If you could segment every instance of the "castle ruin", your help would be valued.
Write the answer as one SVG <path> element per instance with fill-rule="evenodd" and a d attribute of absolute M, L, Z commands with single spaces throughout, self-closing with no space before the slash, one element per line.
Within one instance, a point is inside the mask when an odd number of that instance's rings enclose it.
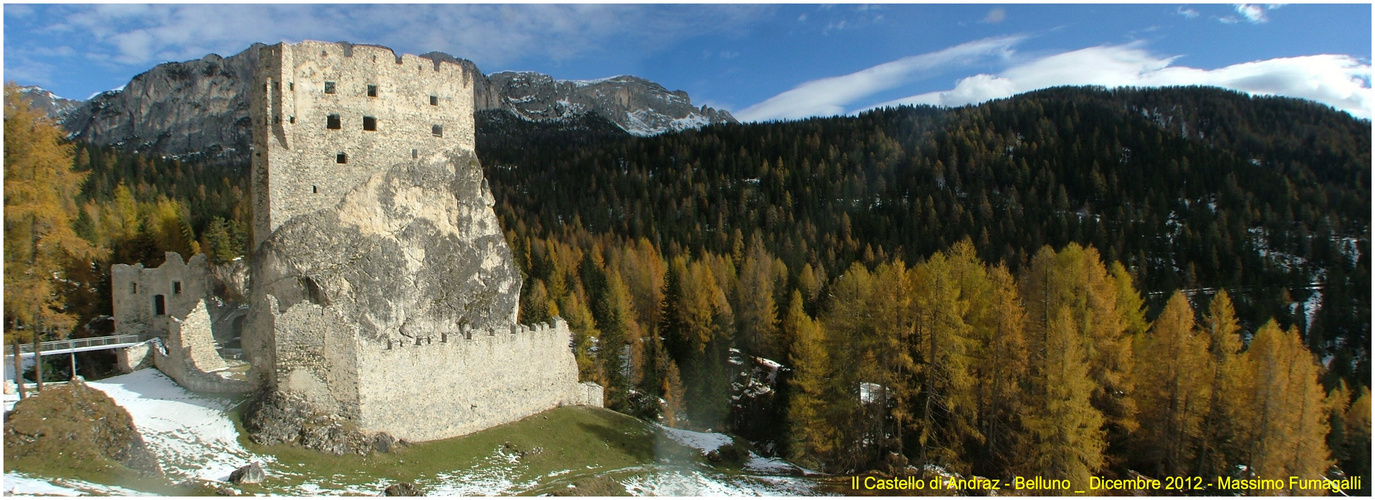
<path fill-rule="evenodd" d="M 209 272 L 205 254 L 199 254 L 187 261 L 178 253 L 167 251 L 164 263 L 156 268 L 146 268 L 141 264 L 132 265 L 116 264 L 111 267 L 112 303 L 116 331 L 121 334 L 137 334 L 143 337 L 166 337 L 174 318 L 185 318 L 206 295 Z"/>
<path fill-rule="evenodd" d="M 253 135 L 252 184 L 255 252 L 252 267 L 251 311 L 243 336 L 244 353 L 251 366 L 249 378 L 312 413 L 339 418 L 358 430 L 420 441 L 457 436 L 524 417 L 560 405 L 601 404 L 601 387 L 579 382 L 566 322 L 524 326 L 516 324 L 521 279 L 492 208 L 494 202 L 475 154 L 472 75 L 457 63 L 397 54 L 385 47 L 308 41 L 262 47 L 251 100 Z"/>

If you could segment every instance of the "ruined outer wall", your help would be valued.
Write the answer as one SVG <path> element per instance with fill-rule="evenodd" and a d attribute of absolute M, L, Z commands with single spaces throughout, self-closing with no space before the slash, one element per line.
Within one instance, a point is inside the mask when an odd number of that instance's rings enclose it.
<path fill-rule="evenodd" d="M 418 345 L 393 345 L 390 350 L 374 341 L 357 339 L 361 417 L 357 421 L 359 427 L 369 431 L 386 431 L 404 440 L 421 441 L 458 436 L 512 421 L 561 405 L 600 404 L 600 389 L 595 390 L 598 401 L 589 401 L 588 388 L 578 382 L 576 364 L 570 350 L 571 331 L 560 318 L 552 325 L 519 326 L 512 330 L 493 332 L 477 330 L 431 338 Z"/>
<path fill-rule="evenodd" d="M 274 318 L 275 344 L 275 380 L 280 390 L 299 395 L 320 411 L 353 420 L 359 417 L 358 387 L 360 378 L 355 341 L 359 336 L 354 327 L 333 309 L 302 301 Z M 268 296 L 268 302 L 274 310 L 277 306 L 275 297 Z"/>
<path fill-rule="evenodd" d="M 255 247 L 289 218 L 333 206 L 343 195 L 377 171 L 402 161 L 459 149 L 474 151 L 473 76 L 457 64 L 408 55 L 398 56 L 386 47 L 308 41 L 293 45 L 279 44 L 262 48 L 250 110 L 253 127 L 252 183 Z M 376 118 L 376 131 L 364 131 L 364 117 Z M 340 129 L 327 129 L 329 115 L 339 115 Z M 326 82 L 333 82 L 334 94 L 326 93 Z M 432 134 L 435 125 L 442 127 L 442 137 Z M 376 86 L 376 96 L 368 96 L 369 85 Z M 338 163 L 340 153 L 346 156 L 346 163 Z"/>
<path fill-rule="evenodd" d="M 111 284 L 112 302 L 117 334 L 151 334 L 165 337 L 171 325 L 171 317 L 184 318 L 206 294 L 209 268 L 204 254 L 198 254 L 186 262 L 177 252 L 166 252 L 164 264 L 156 268 L 145 269 L 142 264 L 132 265 L 116 264 L 111 267 Z M 157 295 L 163 296 L 165 303 L 164 315 L 156 315 L 154 302 Z M 180 283 L 180 293 L 176 289 L 176 283 Z"/>
<path fill-rule="evenodd" d="M 204 301 L 198 300 L 192 310 L 181 320 L 174 319 L 164 341 L 159 348 L 154 348 L 154 365 L 184 388 L 199 392 L 220 393 L 242 393 L 251 391 L 253 387 L 246 381 L 229 379 L 219 374 L 228 366 L 219 355 L 211 330 L 211 320 Z"/>

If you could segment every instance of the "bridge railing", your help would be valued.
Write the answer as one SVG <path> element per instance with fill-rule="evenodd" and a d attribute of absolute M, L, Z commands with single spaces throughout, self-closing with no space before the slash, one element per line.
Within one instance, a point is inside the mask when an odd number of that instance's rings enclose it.
<path fill-rule="evenodd" d="M 130 343 L 136 343 L 142 340 L 140 335 L 116 335 L 110 336 L 49 341 L 40 343 L 43 352 L 58 350 L 81 348 Z M 20 353 L 32 353 L 34 347 L 30 344 L 20 344 Z M 6 351 L 13 354 L 12 347 Z"/>

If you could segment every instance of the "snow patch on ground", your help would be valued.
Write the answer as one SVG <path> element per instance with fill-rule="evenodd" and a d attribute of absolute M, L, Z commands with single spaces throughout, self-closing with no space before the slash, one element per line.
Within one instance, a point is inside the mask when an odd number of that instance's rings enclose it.
<path fill-rule="evenodd" d="M 223 482 L 235 468 L 257 460 L 271 478 L 289 486 L 273 494 L 307 496 L 374 495 L 401 478 L 376 477 L 350 484 L 348 478 L 338 475 L 327 477 L 274 470 L 275 457 L 254 455 L 239 444 L 237 430 L 227 414 L 230 401 L 190 393 L 156 370 L 148 369 L 87 384 L 102 391 L 130 412 L 146 443 L 158 457 L 160 465 L 173 481 L 196 478 Z M 631 475 L 621 482 L 629 493 L 674 496 L 722 495 L 743 496 L 778 495 L 796 496 L 817 494 L 813 480 L 791 476 L 806 471 L 776 458 L 765 458 L 751 453 L 743 474 L 696 468 L 692 466 L 654 465 L 624 469 Z M 500 448 L 468 467 L 412 480 L 429 496 L 516 495 L 538 487 L 542 480 L 519 481 L 529 470 L 514 454 Z M 6 472 L 3 485 L 5 495 L 88 495 L 141 496 L 144 492 L 65 479 L 47 479 Z M 733 442 L 729 435 L 659 427 L 674 442 L 706 453 Z M 544 480 L 572 473 L 566 469 L 545 474 Z"/>
<path fill-rule="evenodd" d="M 223 481 L 237 468 L 256 460 L 265 467 L 274 459 L 252 454 L 239 444 L 237 430 L 227 414 L 229 401 L 214 399 L 188 392 L 159 371 L 146 369 L 86 384 L 91 387 L 103 391 L 129 412 L 145 442 L 156 455 L 165 473 L 175 479 L 196 478 Z"/>
<path fill-rule="evenodd" d="M 758 455 L 753 452 L 750 452 L 748 461 L 744 465 L 745 469 L 751 472 L 755 472 L 765 474 L 794 474 L 803 470 L 798 467 L 779 458 L 773 457 L 763 457 Z"/>
<path fill-rule="evenodd" d="M 656 424 L 669 438 L 681 445 L 699 450 L 704 453 L 716 450 L 725 445 L 734 443 L 732 439 L 724 434 L 699 432 L 668 427 Z"/>
<path fill-rule="evenodd" d="M 513 495 L 536 487 L 538 483 L 534 481 L 517 483 L 510 478 L 525 476 L 527 467 L 520 463 L 519 455 L 498 448 L 481 462 L 464 469 L 446 473 L 439 473 L 431 480 L 417 480 L 416 484 L 429 496 L 474 496 Z"/>
<path fill-rule="evenodd" d="M 120 487 L 100 485 L 77 480 L 61 479 L 43 479 L 31 477 L 19 472 L 8 472 L 4 474 L 3 492 L 4 496 L 14 496 L 18 495 L 31 496 L 151 496 L 152 494 Z"/>
<path fill-rule="evenodd" d="M 1314 324 L 1317 315 L 1322 306 L 1322 295 L 1321 288 L 1314 288 L 1310 296 L 1303 304 L 1304 314 L 1307 322 L 1305 326 L 1306 329 L 1311 329 Z"/>
<path fill-rule="evenodd" d="M 597 79 L 589 80 L 567 80 L 567 82 L 579 87 L 583 87 L 605 83 L 626 77 L 625 74 Z"/>
<path fill-rule="evenodd" d="M 816 494 L 813 483 L 802 478 L 778 477 L 756 477 L 740 476 L 734 477 L 704 471 L 670 468 L 651 471 L 647 474 L 631 477 L 622 482 L 628 494 L 639 496 L 707 496 L 711 497 L 734 496 L 796 496 Z"/>

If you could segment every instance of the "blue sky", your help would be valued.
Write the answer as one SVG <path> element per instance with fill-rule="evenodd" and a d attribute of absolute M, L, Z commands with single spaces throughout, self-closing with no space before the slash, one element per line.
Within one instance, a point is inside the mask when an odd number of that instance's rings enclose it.
<path fill-rule="evenodd" d="M 380 44 L 408 54 L 441 51 L 472 60 L 484 71 L 532 70 L 569 80 L 633 74 L 688 92 L 694 103 L 728 109 L 744 122 L 852 113 L 877 106 L 905 103 L 962 105 L 1055 85 L 1216 85 L 1254 93 L 1287 95 L 1315 100 L 1367 119 L 1371 116 L 1371 5 L 992 5 L 396 5 L 392 4 L 306 5 L 4 5 L 4 80 L 43 86 L 65 97 L 83 99 L 95 92 L 116 88 L 159 62 L 195 59 L 211 52 L 229 56 L 256 42 L 319 40 Z"/>

